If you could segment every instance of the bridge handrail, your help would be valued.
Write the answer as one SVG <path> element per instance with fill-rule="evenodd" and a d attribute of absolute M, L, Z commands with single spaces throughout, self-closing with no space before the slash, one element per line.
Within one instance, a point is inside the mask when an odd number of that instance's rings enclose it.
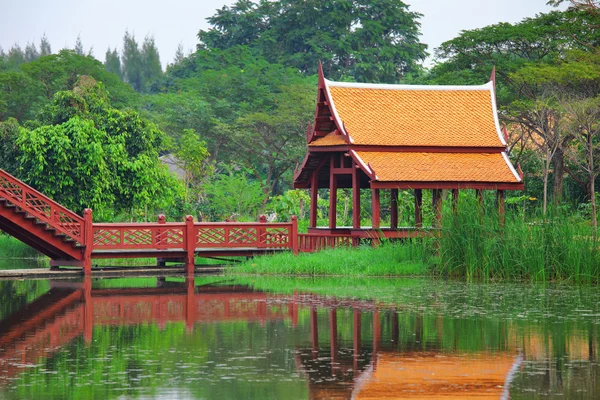
<path fill-rule="evenodd" d="M 176 249 L 180 250 L 204 248 L 242 248 L 289 249 L 297 253 L 297 222 L 295 219 L 290 223 L 238 222 L 202 222 L 198 223 L 176 222 L 140 223 L 96 223 L 92 224 L 93 250 L 134 250 L 138 249 L 159 250 Z"/>
<path fill-rule="evenodd" d="M 84 223 L 84 219 L 80 216 L 53 200 L 44 195 L 0 168 L 0 196 L 11 204 L 20 208 L 29 214 L 44 222 L 57 231 L 66 235 L 75 241 L 83 245 L 84 243 L 84 235 L 83 231 Z"/>

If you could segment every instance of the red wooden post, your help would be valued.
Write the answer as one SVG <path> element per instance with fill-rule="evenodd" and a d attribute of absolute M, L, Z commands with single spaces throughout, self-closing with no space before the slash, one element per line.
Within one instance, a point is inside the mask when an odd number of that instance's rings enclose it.
<path fill-rule="evenodd" d="M 360 357 L 361 341 L 361 311 L 354 308 L 353 313 L 353 355 L 354 373 L 357 377 L 358 369 L 358 361 Z"/>
<path fill-rule="evenodd" d="M 455 215 L 458 213 L 458 207 L 459 193 L 459 189 L 452 189 L 452 210 Z"/>
<path fill-rule="evenodd" d="M 483 212 L 483 204 L 484 206 L 483 199 L 483 190 L 481 189 L 476 189 L 476 197 L 478 201 L 481 212 Z"/>
<path fill-rule="evenodd" d="M 442 196 L 441 189 L 433 189 L 432 201 L 432 205 L 434 210 L 435 216 L 434 224 L 436 228 L 440 228 L 441 226 L 442 214 Z"/>
<path fill-rule="evenodd" d="M 194 223 L 192 215 L 187 215 L 185 222 L 186 226 L 185 233 L 185 242 L 186 254 L 185 263 L 186 271 L 188 275 L 194 275 L 195 259 L 195 255 L 196 239 L 194 231 Z"/>
<path fill-rule="evenodd" d="M 312 358 L 317 360 L 318 356 L 318 326 L 317 311 L 315 307 L 310 307 L 310 321 L 311 331 L 312 353 Z"/>
<path fill-rule="evenodd" d="M 373 366 L 373 370 L 376 370 L 377 366 L 377 354 L 379 350 L 380 341 L 381 335 L 380 320 L 380 316 L 379 311 L 373 311 L 373 351 L 372 356 Z"/>
<path fill-rule="evenodd" d="M 393 229 L 397 229 L 398 227 L 398 189 L 391 189 L 391 194 L 390 205 L 391 209 L 390 218 L 390 228 Z"/>
<path fill-rule="evenodd" d="M 93 303 L 91 294 L 92 288 L 91 276 L 89 274 L 84 277 L 83 289 L 84 307 L 84 342 L 91 345 L 93 336 L 93 324 L 94 320 L 93 315 Z"/>
<path fill-rule="evenodd" d="M 422 220 L 423 222 L 422 209 L 422 190 L 420 189 L 415 189 L 414 191 L 415 203 L 415 227 L 420 229 L 423 225 Z"/>
<path fill-rule="evenodd" d="M 156 229 L 155 245 L 159 249 L 162 246 L 166 247 L 167 242 L 163 243 L 163 233 L 162 229 Z M 158 217 L 158 224 L 166 224 L 166 218 L 164 214 L 159 214 Z M 166 263 L 164 258 L 157 258 L 157 266 L 160 267 L 165 267 Z"/>
<path fill-rule="evenodd" d="M 381 190 L 372 188 L 372 228 L 375 229 L 379 229 L 380 227 L 380 191 Z"/>
<path fill-rule="evenodd" d="M 312 176 L 311 183 L 311 193 L 310 224 L 309 224 L 311 228 L 316 228 L 317 224 L 317 213 L 318 209 L 317 205 L 318 199 L 318 175 L 317 171 L 314 171 Z"/>
<path fill-rule="evenodd" d="M 331 354 L 332 374 L 334 374 L 335 364 L 337 361 L 337 354 L 338 350 L 337 345 L 337 312 L 335 308 L 331 308 L 330 311 L 330 350 Z"/>
<path fill-rule="evenodd" d="M 334 156 L 331 156 L 330 163 L 330 196 L 329 219 L 329 229 L 335 229 L 337 224 L 337 176 L 334 172 Z"/>
<path fill-rule="evenodd" d="M 195 281 L 193 277 L 189 275 L 186 279 L 187 292 L 186 295 L 186 315 L 185 313 L 186 321 L 186 330 L 189 332 L 193 331 L 193 328 L 196 314 L 195 309 Z"/>
<path fill-rule="evenodd" d="M 92 255 L 94 243 L 93 222 L 93 214 L 92 210 L 88 208 L 84 210 L 83 238 L 84 238 L 83 265 L 84 275 L 91 275 L 92 263 Z"/>
<path fill-rule="evenodd" d="M 361 187 L 360 182 L 360 176 L 359 171 L 357 166 L 353 162 L 352 171 L 352 178 L 353 200 L 353 229 L 360 229 L 361 225 L 360 216 L 360 191 Z"/>
<path fill-rule="evenodd" d="M 499 222 L 501 227 L 503 227 L 505 223 L 505 191 L 503 190 L 498 190 L 497 193 L 497 199 L 499 218 Z"/>
<path fill-rule="evenodd" d="M 298 227 L 298 221 L 297 216 L 293 215 L 291 218 L 291 231 L 289 236 L 289 240 L 291 241 L 290 245 L 294 255 L 298 255 L 299 251 Z"/>

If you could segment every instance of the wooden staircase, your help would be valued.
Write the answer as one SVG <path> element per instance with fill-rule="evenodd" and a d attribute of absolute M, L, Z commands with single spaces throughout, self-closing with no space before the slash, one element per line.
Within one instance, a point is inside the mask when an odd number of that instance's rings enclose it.
<path fill-rule="evenodd" d="M 83 265 L 84 255 L 84 239 L 83 235 L 84 219 L 78 215 L 55 202 L 6 172 L 0 169 L 0 229 L 54 260 L 63 260 L 72 265 Z"/>

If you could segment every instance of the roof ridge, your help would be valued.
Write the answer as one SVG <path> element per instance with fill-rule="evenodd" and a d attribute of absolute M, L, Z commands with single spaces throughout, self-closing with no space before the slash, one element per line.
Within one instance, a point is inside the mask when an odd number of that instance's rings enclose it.
<path fill-rule="evenodd" d="M 489 91 L 493 89 L 493 82 L 490 81 L 482 85 L 420 85 L 398 84 L 363 83 L 349 82 L 338 82 L 325 79 L 326 86 L 345 88 L 367 89 L 382 90 L 407 90 L 432 91 Z"/>

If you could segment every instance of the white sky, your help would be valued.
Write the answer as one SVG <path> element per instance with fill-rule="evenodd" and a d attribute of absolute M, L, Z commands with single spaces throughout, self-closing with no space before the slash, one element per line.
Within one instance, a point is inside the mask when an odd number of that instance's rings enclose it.
<path fill-rule="evenodd" d="M 214 14 L 217 8 L 232 4 L 236 0 L 86 0 L 0 0 L 0 45 L 6 51 L 16 42 L 23 48 L 29 40 L 39 45 L 39 39 L 45 33 L 51 43 L 53 52 L 66 47 L 73 48 L 79 34 L 85 48 L 93 47 L 95 57 L 103 61 L 107 48 L 121 47 L 123 35 L 127 28 L 140 43 L 147 34 L 154 36 L 164 66 L 172 60 L 179 42 L 183 45 L 186 53 L 197 45 L 196 35 L 199 29 L 205 29 L 209 26 L 204 19 Z M 526 17 L 533 17 L 536 13 L 549 11 L 553 8 L 546 5 L 547 0 L 404 0 L 412 10 L 422 13 L 422 42 L 428 44 L 430 53 L 444 41 L 454 38 L 462 30 L 473 29 L 500 22 L 516 22 Z"/>

